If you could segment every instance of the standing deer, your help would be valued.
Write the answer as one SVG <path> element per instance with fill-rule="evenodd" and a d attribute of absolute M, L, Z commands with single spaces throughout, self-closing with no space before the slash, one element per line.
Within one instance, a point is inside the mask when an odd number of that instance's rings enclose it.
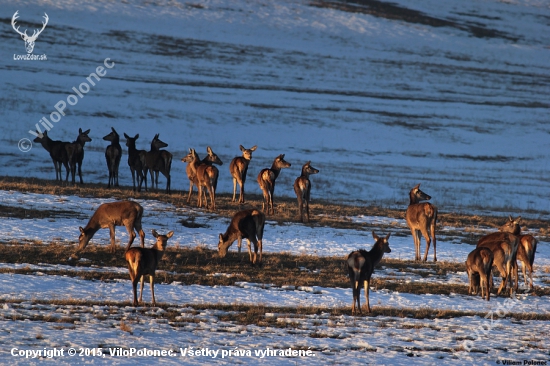
<path fill-rule="evenodd" d="M 346 259 L 348 267 L 349 277 L 352 285 L 353 293 L 352 315 L 356 314 L 357 310 L 361 314 L 360 296 L 361 282 L 363 282 L 368 313 L 372 312 L 371 311 L 369 300 L 369 290 L 370 280 L 376 266 L 380 261 L 385 253 L 390 253 L 391 251 L 388 240 L 390 236 L 390 233 L 384 238 L 378 237 L 373 230 L 372 233 L 375 243 L 370 251 L 363 250 L 359 250 L 351 252 Z"/>
<path fill-rule="evenodd" d="M 199 207 L 202 207 L 202 199 L 204 199 L 206 206 L 206 192 L 202 191 L 202 187 L 206 187 L 211 199 L 211 205 L 214 210 L 215 208 L 215 194 L 217 186 L 219 171 L 213 164 L 223 165 L 223 163 L 219 157 L 212 150 L 208 145 L 207 150 L 207 156 L 198 163 L 195 161 L 200 159 L 194 150 L 190 148 L 190 154 L 180 160 L 187 163 L 186 171 L 190 184 L 187 200 L 189 204 L 192 194 L 193 186 L 197 186 L 198 191 L 204 193 L 204 198 L 200 197 L 199 200 Z M 193 150 L 196 156 L 196 160 L 192 153 Z M 199 182 L 199 177 L 201 178 L 201 182 Z"/>
<path fill-rule="evenodd" d="M 505 291 L 508 281 L 510 284 L 510 295 L 513 296 L 513 288 L 511 279 L 511 275 L 513 267 L 513 263 L 515 262 L 515 250 L 517 250 L 517 245 L 516 247 L 507 240 L 498 240 L 494 241 L 486 241 L 478 243 L 477 248 L 487 248 L 491 250 L 493 254 L 493 263 L 500 272 L 502 280 L 501 284 L 497 292 L 497 297 L 504 289 Z M 491 275 L 490 282 L 491 282 L 492 277 Z"/>
<path fill-rule="evenodd" d="M 124 133 L 126 140 L 126 145 L 128 148 L 128 164 L 130 168 L 132 176 L 133 184 L 133 191 L 136 192 L 136 177 L 137 179 L 137 191 L 140 193 L 143 182 L 145 182 L 145 188 L 147 191 L 147 179 L 146 156 L 146 150 L 137 150 L 136 145 L 136 141 L 139 137 L 139 134 L 136 134 L 133 138 Z"/>
<path fill-rule="evenodd" d="M 69 160 L 66 148 L 66 145 L 71 143 L 57 140 L 52 140 L 47 134 L 47 130 L 40 134 L 37 130 L 37 136 L 34 140 L 35 143 L 41 143 L 44 149 L 49 153 L 53 163 L 56 175 L 56 180 L 62 181 L 61 168 L 62 165 L 65 166 L 66 174 L 66 181 L 68 181 L 69 173 L 70 170 L 69 165 Z"/>
<path fill-rule="evenodd" d="M 126 250 L 130 248 L 136 236 L 134 230 L 138 232 L 141 240 L 141 247 L 144 248 L 144 240 L 145 234 L 142 228 L 141 222 L 143 214 L 143 208 L 139 203 L 132 201 L 117 201 L 100 205 L 89 221 L 85 228 L 79 227 L 81 233 L 79 239 L 79 251 L 84 249 L 97 231 L 102 228 L 109 228 L 110 234 L 111 252 L 115 253 L 115 226 L 125 226 L 129 235 L 129 241 L 127 245 Z"/>
<path fill-rule="evenodd" d="M 309 222 L 309 206 L 311 187 L 311 183 L 308 175 L 319 173 L 319 170 L 311 166 L 311 161 L 309 161 L 303 165 L 300 177 L 297 178 L 294 183 L 294 190 L 296 194 L 298 202 L 300 218 L 300 222 L 304 222 L 304 210 L 306 215 L 306 222 Z"/>
<path fill-rule="evenodd" d="M 262 243 L 265 220 L 265 215 L 260 211 L 256 209 L 249 209 L 240 211 L 234 214 L 228 227 L 224 234 L 219 233 L 218 253 L 221 258 L 225 257 L 229 248 L 235 240 L 238 240 L 238 251 L 241 252 L 241 246 L 243 238 L 248 240 L 248 247 L 249 257 L 251 264 L 262 263 Z M 252 256 L 251 247 L 251 241 L 254 245 L 254 257 Z M 258 248 L 259 250 L 259 260 L 257 260 Z"/>
<path fill-rule="evenodd" d="M 151 179 L 151 186 L 156 188 L 158 191 L 158 180 L 159 172 L 165 176 L 167 180 L 166 189 L 166 193 L 170 193 L 171 178 L 170 174 L 172 158 L 172 154 L 165 150 L 160 150 L 160 148 L 167 147 L 168 145 L 159 139 L 159 134 L 156 134 L 151 143 L 151 150 L 146 153 L 146 165 L 147 169 L 150 173 Z"/>
<path fill-rule="evenodd" d="M 406 218 L 407 224 L 411 231 L 413 237 L 415 249 L 415 260 L 420 261 L 421 256 L 420 252 L 421 236 L 422 235 L 426 242 L 426 249 L 423 261 L 426 262 L 432 238 L 433 239 L 434 261 L 435 263 L 437 261 L 436 252 L 436 239 L 435 230 L 437 219 L 437 207 L 427 202 L 420 202 L 426 200 L 430 200 L 432 197 L 419 190 L 420 184 L 418 184 L 409 192 L 410 203 L 406 211 Z"/>
<path fill-rule="evenodd" d="M 240 145 L 240 149 L 242 152 L 242 156 L 234 158 L 231 162 L 229 168 L 231 174 L 233 178 L 233 195 L 232 202 L 236 202 L 236 188 L 238 183 L 240 187 L 240 191 L 239 204 L 245 204 L 244 195 L 244 185 L 246 180 L 247 172 L 250 161 L 252 157 L 252 153 L 257 149 L 257 146 L 255 145 L 249 149 L 247 149 Z"/>
<path fill-rule="evenodd" d="M 65 146 L 69 160 L 70 170 L 71 168 L 72 183 L 75 184 L 75 177 L 77 166 L 78 164 L 78 173 L 80 180 L 80 184 L 83 184 L 82 173 L 81 168 L 84 157 L 84 146 L 86 142 L 90 142 L 93 140 L 88 136 L 90 129 L 83 131 L 79 127 L 79 133 L 76 140 L 72 143 L 68 144 Z"/>
<path fill-rule="evenodd" d="M 489 283 L 492 276 L 491 273 L 494 257 L 492 251 L 488 248 L 481 247 L 473 250 L 468 256 L 466 262 L 466 268 L 469 278 L 469 287 L 468 294 L 477 294 L 477 287 L 480 281 L 482 299 L 486 297 L 486 301 L 490 301 L 490 288 Z"/>
<path fill-rule="evenodd" d="M 109 173 L 108 189 L 112 185 L 117 187 L 119 186 L 118 177 L 119 166 L 122 154 L 122 149 L 120 143 L 120 136 L 112 126 L 112 132 L 102 138 L 104 140 L 112 142 L 106 149 L 105 156 Z"/>
<path fill-rule="evenodd" d="M 258 183 L 263 193 L 264 199 L 262 206 L 262 210 L 264 210 L 268 213 L 274 214 L 273 202 L 273 198 L 275 186 L 275 182 L 280 173 L 281 169 L 290 167 L 292 165 L 285 161 L 284 158 L 285 154 L 281 154 L 275 158 L 271 167 L 261 170 L 257 178 Z"/>
<path fill-rule="evenodd" d="M 125 258 L 128 263 L 128 267 L 133 289 L 133 305 L 135 308 L 138 304 L 137 297 L 137 284 L 140 280 L 140 292 L 139 303 L 142 303 L 143 290 L 144 286 L 144 276 L 149 274 L 152 297 L 152 305 L 156 306 L 154 287 L 155 272 L 166 248 L 168 239 L 172 237 L 175 232 L 171 231 L 165 235 L 161 235 L 156 232 L 156 230 L 152 230 L 152 235 L 157 239 L 152 248 L 143 248 L 133 247 L 126 251 Z"/>
<path fill-rule="evenodd" d="M 530 281 L 529 288 L 533 290 L 533 266 L 538 240 L 530 234 L 521 234 L 521 227 L 519 224 L 521 220 L 521 215 L 514 220 L 510 214 L 509 217 L 508 222 L 499 228 L 499 231 L 505 233 L 510 233 L 516 235 L 518 239 L 517 260 L 522 262 L 522 271 L 526 286 L 528 285 L 528 281 L 526 273 L 527 269 L 529 272 Z M 517 261 L 514 269 L 514 273 L 516 277 L 516 285 L 518 280 L 518 276 Z"/>

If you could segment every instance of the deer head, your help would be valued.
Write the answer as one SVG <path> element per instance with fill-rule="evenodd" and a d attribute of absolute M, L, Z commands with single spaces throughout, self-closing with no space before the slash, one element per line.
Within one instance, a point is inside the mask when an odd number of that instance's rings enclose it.
<path fill-rule="evenodd" d="M 16 20 L 18 17 L 18 10 L 13 16 L 11 23 L 14 30 L 19 34 L 20 34 L 25 43 L 25 47 L 28 54 L 32 53 L 34 48 L 36 39 L 42 32 L 45 28 L 47 24 L 49 19 L 47 14 L 45 13 L 44 19 L 43 26 L 41 30 L 34 30 L 32 36 L 29 36 L 26 34 L 27 30 L 24 32 L 19 31 L 19 25 L 16 29 Z"/>

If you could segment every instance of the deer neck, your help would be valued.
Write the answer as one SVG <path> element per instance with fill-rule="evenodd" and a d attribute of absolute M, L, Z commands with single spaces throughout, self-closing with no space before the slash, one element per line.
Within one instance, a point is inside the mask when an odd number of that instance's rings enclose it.
<path fill-rule="evenodd" d="M 412 193 L 410 193 L 410 204 L 408 205 L 411 205 L 419 203 L 419 202 L 416 196 Z"/>
<path fill-rule="evenodd" d="M 384 254 L 383 248 L 377 243 L 375 243 L 371 250 L 369 252 L 370 257 L 373 259 L 373 266 L 375 266 L 379 263 L 382 258 Z"/>
<path fill-rule="evenodd" d="M 276 179 L 280 173 L 281 169 L 281 168 L 275 165 L 271 165 L 273 166 L 269 169 L 274 173 L 275 179 Z"/>
<path fill-rule="evenodd" d="M 230 226 L 227 231 L 223 234 L 222 233 L 222 238 L 224 243 L 229 242 L 233 242 L 238 239 L 238 229 L 234 229 L 234 228 Z"/>

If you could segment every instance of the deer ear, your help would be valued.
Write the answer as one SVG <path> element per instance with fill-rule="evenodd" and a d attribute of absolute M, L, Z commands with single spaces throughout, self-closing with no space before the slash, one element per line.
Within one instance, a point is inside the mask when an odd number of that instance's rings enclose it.
<path fill-rule="evenodd" d="M 138 139 L 139 138 L 139 134 L 135 134 L 137 135 L 133 138 L 135 139 Z"/>
<path fill-rule="evenodd" d="M 372 235 L 375 240 L 378 240 L 379 237 L 376 235 L 374 231 L 372 231 Z"/>
<path fill-rule="evenodd" d="M 79 134 L 83 133 L 82 132 L 82 129 L 80 127 L 79 129 Z"/>
<path fill-rule="evenodd" d="M 153 237 L 157 238 L 158 236 L 158 234 L 154 228 L 152 231 L 152 233 Z"/>
<path fill-rule="evenodd" d="M 167 239 L 168 238 L 171 238 L 173 236 L 174 232 L 172 231 L 170 231 L 170 232 L 166 234 Z"/>
<path fill-rule="evenodd" d="M 388 241 L 391 235 L 391 233 L 389 233 L 386 235 L 386 239 L 385 237 L 386 243 Z"/>
<path fill-rule="evenodd" d="M 79 231 L 82 233 L 84 233 L 84 229 L 81 227 L 79 227 Z"/>
<path fill-rule="evenodd" d="M 214 153 L 212 151 L 212 150 L 210 146 L 207 146 L 207 152 L 210 154 Z"/>
<path fill-rule="evenodd" d="M 513 221 L 517 224 L 519 224 L 519 223 L 521 220 L 521 216 L 519 216 Z"/>
<path fill-rule="evenodd" d="M 127 139 L 131 138 L 125 133 L 124 132 L 124 137 Z"/>
<path fill-rule="evenodd" d="M 220 243 L 223 242 L 223 237 L 221 233 L 219 235 L 219 241 Z"/>
<path fill-rule="evenodd" d="M 257 149 L 257 145 L 255 145 L 249 149 L 252 151 L 255 151 Z"/>

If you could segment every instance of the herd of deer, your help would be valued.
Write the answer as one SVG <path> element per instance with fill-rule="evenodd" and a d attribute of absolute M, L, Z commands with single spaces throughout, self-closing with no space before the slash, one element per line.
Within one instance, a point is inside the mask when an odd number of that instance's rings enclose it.
<path fill-rule="evenodd" d="M 510 295 L 518 288 L 518 267 L 516 259 L 522 262 L 522 271 L 527 285 L 527 269 L 530 277 L 529 287 L 533 288 L 532 274 L 537 241 L 532 235 L 521 235 L 520 218 L 514 219 L 510 216 L 508 222 L 497 232 L 486 235 L 479 239 L 477 246 L 467 257 L 466 268 L 469 279 L 469 294 L 477 294 L 480 287 L 482 297 L 489 301 L 493 279 L 491 271 L 494 264 L 503 278 L 497 296 L 510 284 Z M 152 234 L 157 240 L 152 248 L 144 248 L 145 234 L 141 226 L 143 208 L 137 203 L 130 200 L 101 204 L 84 229 L 80 226 L 79 250 L 84 249 L 95 233 L 101 228 L 110 228 L 111 252 L 115 252 L 115 226 L 125 226 L 130 236 L 125 253 L 133 288 L 133 305 L 137 306 L 137 283 L 141 280 L 140 303 L 142 299 L 145 274 L 150 276 L 152 302 L 155 306 L 154 285 L 154 274 L 172 232 L 162 236 L 153 229 Z M 273 197 L 276 180 L 282 168 L 291 167 L 282 154 L 275 158 L 271 167 L 260 171 L 256 179 L 263 193 L 262 210 L 254 209 L 243 210 L 235 213 L 225 233 L 219 235 L 218 252 L 220 257 L 224 258 L 230 246 L 237 240 L 240 254 L 242 239 L 247 239 L 250 262 L 254 265 L 262 263 L 262 242 L 266 213 L 274 214 Z M 124 133 L 128 150 L 128 164 L 131 170 L 134 190 L 141 191 L 143 182 L 147 191 L 147 173 L 151 176 L 152 186 L 158 188 L 158 173 L 162 173 L 167 179 L 166 192 L 170 194 L 170 169 L 173 155 L 162 148 L 169 146 L 160 140 L 158 133 L 153 138 L 150 151 L 135 149 L 139 133 L 132 137 Z M 433 241 L 434 261 L 437 262 L 435 229 L 438 215 L 437 208 L 427 201 L 432 198 L 420 190 L 420 183 L 409 192 L 410 203 L 406 211 L 406 221 L 414 240 L 416 262 L 421 260 L 420 245 L 422 235 L 427 243 L 423 261 L 427 261 L 429 249 Z M 391 253 L 388 240 L 390 236 L 380 237 L 373 231 L 375 243 L 370 251 L 358 250 L 349 254 L 346 260 L 353 291 L 352 313 L 361 312 L 360 299 L 360 285 L 363 281 L 368 312 L 372 312 L 369 303 L 369 283 L 375 267 L 386 253 Z M 208 207 L 207 193 L 210 200 L 210 209 L 216 210 L 215 197 L 219 171 L 213 164 L 222 165 L 222 160 L 207 146 L 207 156 L 201 160 L 194 149 L 189 149 L 189 154 L 180 160 L 187 164 L 186 171 L 190 184 L 186 202 L 190 202 L 194 186 L 198 189 L 197 207 Z M 77 164 L 81 184 L 82 180 L 81 166 L 84 155 L 84 144 L 90 141 L 89 132 L 80 130 L 77 139 L 72 143 L 51 140 L 45 132 L 34 139 L 50 153 L 56 172 L 56 180 L 62 180 L 61 165 L 65 165 L 67 181 L 70 170 L 74 184 Z M 234 157 L 229 167 L 233 180 L 233 202 L 236 202 L 237 183 L 241 189 L 238 204 L 244 204 L 244 188 L 249 164 L 257 145 L 247 149 L 240 145 L 242 156 Z M 309 176 L 320 172 L 308 162 L 303 165 L 301 175 L 295 180 L 294 188 L 298 201 L 300 220 L 309 223 L 309 206 L 311 186 Z M 122 153 L 118 134 L 113 127 L 111 132 L 102 139 L 112 142 L 106 149 L 105 155 L 109 172 L 108 187 L 118 186 L 118 169 Z M 135 231 L 140 235 L 141 247 L 131 247 L 136 236 Z M 254 243 L 254 255 L 250 248 Z M 511 284 L 515 276 L 515 286 Z"/>

